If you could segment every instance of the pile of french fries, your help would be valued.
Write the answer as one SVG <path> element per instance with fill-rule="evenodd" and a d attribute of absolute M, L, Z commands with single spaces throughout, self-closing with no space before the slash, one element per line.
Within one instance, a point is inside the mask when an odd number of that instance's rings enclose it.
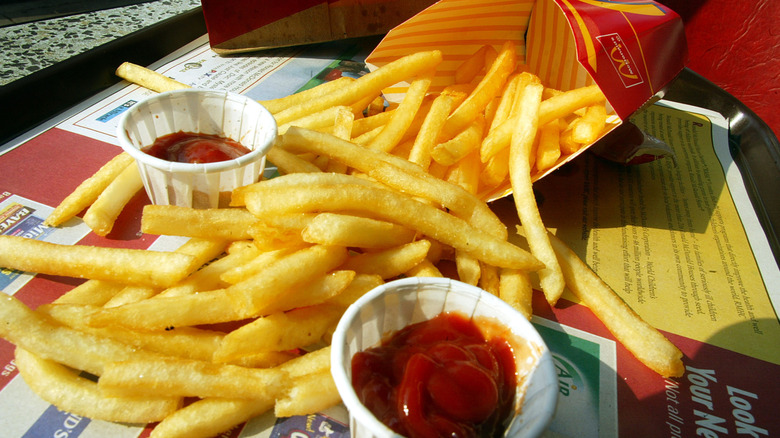
<path fill-rule="evenodd" d="M 56 244 L 0 235 L 0 267 L 88 279 L 52 303 L 33 310 L 8 295 L 0 299 L 0 335 L 16 345 L 19 371 L 34 391 L 62 409 L 91 418 L 130 423 L 157 422 L 152 437 L 210 437 L 272 409 L 279 417 L 314 413 L 341 402 L 329 372 L 329 338 L 342 313 L 358 297 L 386 281 L 405 276 L 451 276 L 494 293 L 530 318 L 532 289 L 539 288 L 552 306 L 568 286 L 642 363 L 663 376 L 682 375 L 681 351 L 641 318 L 543 224 L 532 192 L 532 178 L 599 137 L 607 128 L 606 100 L 595 85 L 565 92 L 548 89 L 518 62 L 514 44 L 506 43 L 499 51 L 487 46 L 465 61 L 442 92 L 431 92 L 435 69 L 443 57 L 439 51 L 414 53 L 356 79 L 340 79 L 288 97 L 262 102 L 277 118 L 280 136 L 267 157 L 283 175 L 234 190 L 229 208 L 201 209 L 147 204 L 142 214 L 143 233 L 190 237 L 186 243 L 173 252 Z M 141 188 L 134 162 L 122 153 L 77 188 L 46 221 L 56 227 L 86 209 L 85 219 L 96 233 L 106 235 L 126 202 Z M 484 200 L 484 194 L 506 182 L 510 183 L 522 229 L 516 230 L 529 242 L 527 251 L 509 241 L 509 231 Z M 124 64 L 117 74 L 157 92 L 183 86 L 132 64 Z M 402 103 L 385 109 L 381 90 L 404 80 L 410 84 Z"/>

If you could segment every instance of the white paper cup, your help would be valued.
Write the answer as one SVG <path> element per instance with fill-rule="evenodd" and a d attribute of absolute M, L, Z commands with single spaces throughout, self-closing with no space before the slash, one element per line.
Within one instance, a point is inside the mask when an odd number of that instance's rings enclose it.
<path fill-rule="evenodd" d="M 120 146 L 136 160 L 148 195 L 153 204 L 208 208 L 225 206 L 232 189 L 257 182 L 265 166 L 265 154 L 273 144 L 277 133 L 275 118 L 259 103 L 242 95 L 222 91 L 191 89 L 184 89 L 159 94 L 137 103 L 124 114 L 117 129 Z M 154 157 L 142 151 L 143 147 L 150 145 L 159 137 L 179 131 L 219 135 L 239 142 L 251 152 L 232 160 L 198 164 L 173 162 Z"/>
<path fill-rule="evenodd" d="M 534 327 L 525 317 L 499 298 L 474 286 L 446 278 L 407 278 L 389 282 L 370 291 L 349 307 L 341 319 L 332 338 L 331 371 L 340 395 L 350 415 L 350 433 L 353 438 L 395 438 L 400 437 L 377 419 L 360 401 L 351 383 L 351 362 L 353 354 L 378 345 L 389 334 L 412 324 L 430 319 L 444 312 L 459 312 L 473 318 L 487 317 L 498 321 L 510 330 L 516 342 L 524 342 L 528 356 L 515 355 L 518 371 L 528 370 L 526 377 L 518 381 L 515 403 L 515 416 L 508 421 L 504 437 L 537 437 L 545 430 L 553 416 L 557 400 L 558 384 L 550 352 Z"/>

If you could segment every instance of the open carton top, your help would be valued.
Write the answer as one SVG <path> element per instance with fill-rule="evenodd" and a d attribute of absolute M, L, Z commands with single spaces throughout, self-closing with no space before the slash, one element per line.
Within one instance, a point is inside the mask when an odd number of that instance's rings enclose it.
<path fill-rule="evenodd" d="M 611 116 L 608 121 L 613 129 L 622 124 L 630 115 L 659 96 L 664 87 L 672 81 L 683 68 L 687 52 L 683 25 L 679 16 L 666 7 L 651 1 L 555 0 L 519 0 L 497 1 L 471 0 L 441 0 L 391 30 L 367 58 L 368 68 L 373 69 L 415 51 L 440 50 L 444 56 L 429 91 L 439 92 L 452 83 L 455 70 L 466 59 L 483 45 L 492 45 L 498 50 L 509 39 L 516 44 L 519 58 L 524 61 L 529 71 L 537 75 L 546 86 L 564 91 L 596 83 L 606 96 Z M 384 91 L 388 101 L 400 101 L 408 84 L 402 83 Z M 549 170 L 533 175 L 532 180 L 538 180 L 588 149 L 590 144 L 562 160 Z M 509 187 L 504 186 L 482 196 L 490 201 L 509 194 Z"/>

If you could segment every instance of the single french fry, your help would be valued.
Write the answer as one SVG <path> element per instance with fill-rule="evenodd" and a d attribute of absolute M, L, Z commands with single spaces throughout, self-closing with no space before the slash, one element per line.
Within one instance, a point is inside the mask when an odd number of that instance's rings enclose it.
<path fill-rule="evenodd" d="M 404 274 L 404 275 L 408 277 L 443 277 L 442 273 L 427 257 Z"/>
<path fill-rule="evenodd" d="M 490 157 L 484 165 L 480 178 L 481 185 L 487 188 L 496 187 L 506 180 L 509 174 L 509 148 L 505 148 L 494 156 Z"/>
<path fill-rule="evenodd" d="M 447 166 L 451 166 L 462 159 L 473 151 L 479 149 L 485 128 L 485 122 L 484 117 L 477 116 L 468 127 L 447 141 L 437 144 L 431 151 L 432 158 L 440 164 Z"/>
<path fill-rule="evenodd" d="M 641 362 L 657 373 L 665 377 L 681 377 L 685 370 L 680 350 L 661 333 L 645 321 L 629 306 L 559 238 L 551 234 L 549 238 L 561 265 L 567 286 L 605 325 L 620 343 Z"/>
<path fill-rule="evenodd" d="M 366 293 L 378 286 L 384 284 L 384 280 L 378 275 L 356 274 L 352 281 L 345 289 L 338 294 L 328 300 L 327 303 L 341 308 L 344 310 Z"/>
<path fill-rule="evenodd" d="M 248 309 L 238 306 L 233 303 L 227 288 L 190 294 L 160 297 L 145 300 L 116 307 L 99 309 L 89 315 L 88 324 L 93 327 L 106 327 L 115 326 L 138 330 L 163 330 L 181 327 L 220 323 L 240 320 L 256 316 Z"/>
<path fill-rule="evenodd" d="M 588 107 L 584 115 L 576 122 L 572 128 L 572 140 L 581 144 L 590 144 L 597 140 L 605 128 L 607 115 L 605 105 L 601 104 L 595 104 Z"/>
<path fill-rule="evenodd" d="M 93 305 L 98 306 L 102 306 L 123 289 L 125 285 L 119 282 L 114 282 L 99 280 L 88 280 L 83 283 L 66 292 L 54 301 L 54 303 L 63 304 Z"/>
<path fill-rule="evenodd" d="M 352 270 L 360 274 L 374 275 L 378 275 L 384 279 L 388 279 L 396 277 L 411 269 L 424 260 L 431 245 L 429 241 L 425 240 L 420 240 L 377 252 L 369 252 L 353 256 L 351 256 L 341 268 Z"/>
<path fill-rule="evenodd" d="M 251 368 L 272 368 L 283 364 L 297 357 L 298 353 L 294 351 L 285 351 L 283 352 L 273 351 L 267 352 L 258 352 L 229 361 L 225 362 L 226 363 Z"/>
<path fill-rule="evenodd" d="M 250 255 L 251 259 L 247 260 L 242 263 L 230 263 L 226 264 L 225 269 L 220 275 L 220 280 L 228 284 L 235 284 L 240 282 L 260 273 L 264 269 L 279 259 L 301 248 L 296 246 L 280 248 L 281 249 L 260 252 L 256 251 L 254 256 Z"/>
<path fill-rule="evenodd" d="M 393 223 L 362 217 L 331 213 L 321 213 L 313 218 L 302 231 L 302 237 L 304 241 L 319 244 L 366 248 L 387 248 L 411 242 L 414 238 L 416 233 L 412 230 Z"/>
<path fill-rule="evenodd" d="M 258 219 L 244 209 L 234 208 L 217 208 L 199 209 L 179 206 L 150 204 L 144 206 L 141 224 L 141 230 L 148 234 L 189 236 L 207 239 L 244 240 L 251 238 L 247 231 Z"/>
<path fill-rule="evenodd" d="M 276 187 L 294 187 L 318 184 L 338 185 L 345 184 L 359 184 L 377 187 L 382 187 L 382 185 L 367 178 L 358 178 L 353 175 L 334 174 L 322 173 L 303 173 L 287 175 L 236 188 L 232 193 L 231 206 L 236 207 L 245 206 L 245 195 L 261 188 Z M 277 223 L 274 223 L 277 217 L 263 217 L 258 219 L 273 226 L 281 226 Z M 303 215 L 295 219 L 295 221 L 306 220 Z M 348 142 L 343 142 L 354 146 L 359 150 L 366 150 Z M 286 221 L 294 218 L 291 216 L 286 216 L 282 219 Z M 337 138 L 328 134 L 326 138 L 335 139 Z M 309 222 L 297 222 L 304 226 Z M 289 224 L 283 227 L 290 227 L 289 222 L 284 222 Z M 315 131 L 305 131 L 313 133 Z"/>
<path fill-rule="evenodd" d="M 215 360 L 224 361 L 259 351 L 283 351 L 306 347 L 319 341 L 333 322 L 339 319 L 342 312 L 338 307 L 327 305 L 322 305 L 303 307 L 286 312 L 278 312 L 257 319 L 233 331 L 226 335 L 220 347 L 215 354 Z"/>
<path fill-rule="evenodd" d="M 462 187 L 469 193 L 476 194 L 479 189 L 480 175 L 482 171 L 482 167 L 479 156 L 479 150 L 474 150 L 450 168 L 446 176 L 446 180 Z"/>
<path fill-rule="evenodd" d="M 530 277 L 527 272 L 513 269 L 508 269 L 504 268 L 499 271 L 499 287 L 498 296 L 530 320 L 533 311 L 532 306 L 532 301 L 533 287 Z"/>
<path fill-rule="evenodd" d="M 44 224 L 51 227 L 55 227 L 72 218 L 92 204 L 105 189 L 125 168 L 134 163 L 134 159 L 128 154 L 124 152 L 117 155 L 104 165 L 94 174 L 82 182 L 79 186 L 57 205 L 50 215 L 45 219 Z"/>
<path fill-rule="evenodd" d="M 261 399 L 206 398 L 198 400 L 167 416 L 154 427 L 150 434 L 150 438 L 212 438 L 269 410 L 274 407 L 274 398 Z"/>
<path fill-rule="evenodd" d="M 370 101 L 366 107 L 364 111 L 365 116 L 368 117 L 384 112 L 385 108 L 385 100 L 383 96 L 379 95 Z"/>
<path fill-rule="evenodd" d="M 442 130 L 442 137 L 447 138 L 453 137 L 459 132 L 466 128 L 498 93 L 502 89 L 507 78 L 515 68 L 517 60 L 517 54 L 513 43 L 509 40 L 504 45 L 487 72 L 473 92 L 448 118 Z"/>
<path fill-rule="evenodd" d="M 332 376 L 329 370 L 317 372 L 293 380 L 290 388 L 275 403 L 274 413 L 279 418 L 283 418 L 298 415 L 310 415 L 317 412 L 321 412 L 340 403 L 341 399 Z"/>
<path fill-rule="evenodd" d="M 334 90 L 324 95 L 309 99 L 300 104 L 292 106 L 275 114 L 276 120 L 280 125 L 299 118 L 307 114 L 325 109 L 329 107 L 340 105 L 348 105 L 369 96 L 373 99 L 377 95 L 385 88 L 392 85 L 431 70 L 437 66 L 442 60 L 442 55 L 440 51 L 435 51 L 420 52 L 406 56 L 385 65 L 380 68 Z"/>
<path fill-rule="evenodd" d="M 481 270 L 482 270 L 480 278 L 479 285 L 482 289 L 487 291 L 494 295 L 499 296 L 500 292 L 500 269 L 494 266 L 481 263 Z"/>
<path fill-rule="evenodd" d="M 518 74 L 511 74 L 508 78 L 503 90 L 499 98 L 499 101 L 491 118 L 488 128 L 488 132 L 496 128 L 508 118 L 510 117 L 518 86 L 523 78 Z"/>
<path fill-rule="evenodd" d="M 124 207 L 139 191 L 143 189 L 143 183 L 136 164 L 131 163 L 104 189 L 95 201 L 86 211 L 83 218 L 85 223 L 98 235 L 104 236 L 112 231 L 114 223 Z"/>
<path fill-rule="evenodd" d="M 605 101 L 605 96 L 597 85 L 591 85 L 567 91 L 542 101 L 539 108 L 539 125 L 541 126 L 556 119 L 562 118 L 570 114 L 579 109 Z"/>
<path fill-rule="evenodd" d="M 455 104 L 453 97 L 449 94 L 443 93 L 435 98 L 426 116 L 414 141 L 408 157 L 409 161 L 420 165 L 423 169 L 427 169 L 430 164 L 431 156 L 431 151 L 435 145 L 445 121 Z"/>
<path fill-rule="evenodd" d="M 340 112 L 345 111 L 352 114 L 351 108 L 344 106 L 333 106 L 320 111 L 313 113 L 307 115 L 278 126 L 278 134 L 281 135 L 285 133 L 291 126 L 297 126 L 309 129 L 321 129 L 333 126 L 335 123 L 336 118 Z"/>
<path fill-rule="evenodd" d="M 456 259 L 455 257 L 457 271 L 459 280 L 475 286 L 478 285 L 481 274 L 481 268 L 479 260 L 478 260 L 469 254 L 462 251 L 456 251 Z"/>
<path fill-rule="evenodd" d="M 538 113 L 543 87 L 538 84 L 528 84 L 520 94 L 522 110 L 516 119 L 517 123 L 516 130 L 512 137 L 510 148 L 509 173 L 516 209 L 531 251 L 545 266 L 538 273 L 542 289 L 549 303 L 554 305 L 562 293 L 565 285 L 560 267 L 547 237 L 547 232 L 539 213 L 532 187 L 529 160 L 531 147 L 538 129 Z"/>
<path fill-rule="evenodd" d="M 167 287 L 179 281 L 198 268 L 195 258 L 190 255 L 172 252 L 79 245 L 70 245 L 58 244 L 14 236 L 0 236 L 0 266 L 24 271 L 78 278 L 85 278 L 156 287 Z"/>
<path fill-rule="evenodd" d="M 280 365 L 278 369 L 291 379 L 295 379 L 307 375 L 330 370 L 330 359 L 331 349 L 329 345 L 321 348 L 308 352 Z M 290 388 L 289 384 L 284 387 Z"/>
<path fill-rule="evenodd" d="M 367 145 L 367 147 L 388 152 L 392 151 L 400 142 L 418 112 L 429 87 L 433 79 L 433 73 L 429 72 L 415 79 L 410 85 L 402 101 L 397 109 L 393 112 L 393 116 L 384 127 L 380 133 Z"/>
<path fill-rule="evenodd" d="M 164 92 L 190 88 L 190 86 L 163 75 L 155 71 L 130 62 L 123 62 L 117 69 L 115 73 L 118 76 L 130 82 L 156 92 Z"/>
<path fill-rule="evenodd" d="M 191 238 L 174 251 L 183 254 L 194 256 L 194 263 L 198 266 L 202 266 L 218 257 L 225 252 L 229 244 L 228 240 L 222 239 L 196 238 Z M 239 243 L 234 242 L 232 246 L 239 246 Z M 243 242 L 244 246 L 248 246 L 247 242 Z"/>
<path fill-rule="evenodd" d="M 159 421 L 178 410 L 182 405 L 182 399 L 178 397 L 161 396 L 111 397 L 102 394 L 96 383 L 84 377 L 79 376 L 77 372 L 51 360 L 44 359 L 21 348 L 17 348 L 15 354 L 15 362 L 20 374 L 31 389 L 44 400 L 71 414 L 87 417 L 92 419 L 128 423 L 145 423 Z"/>
<path fill-rule="evenodd" d="M 308 161 L 278 147 L 274 146 L 269 149 L 266 155 L 267 160 L 278 169 L 281 174 L 302 173 L 310 173 L 321 172 L 322 170 L 317 166 Z"/>
<path fill-rule="evenodd" d="M 263 309 L 264 314 L 280 313 L 307 306 L 315 306 L 329 301 L 339 295 L 349 286 L 356 276 L 355 271 L 344 269 L 340 269 L 319 276 L 303 284 L 296 286 L 294 290 L 266 305 Z"/>
<path fill-rule="evenodd" d="M 109 396 L 131 397 L 148 396 L 214 397 L 228 398 L 266 399 L 278 393 L 283 383 L 284 374 L 276 368 L 248 368 L 227 364 L 218 364 L 202 361 L 166 357 L 154 360 L 135 358 L 121 362 L 112 362 L 107 364 L 97 384 L 101 392 Z"/>
<path fill-rule="evenodd" d="M 354 78 L 346 76 L 341 77 L 328 82 L 324 82 L 316 86 L 290 95 L 275 99 L 263 100 L 257 101 L 262 105 L 270 112 L 274 114 L 293 106 L 304 104 L 311 100 L 328 94 L 354 81 Z"/>
<path fill-rule="evenodd" d="M 379 128 L 383 128 L 390 120 L 394 116 L 393 111 L 395 110 L 388 110 L 386 111 L 380 112 L 354 121 L 351 133 L 351 139 L 354 139 L 362 135 Z"/>
<path fill-rule="evenodd" d="M 145 286 L 126 286 L 124 289 L 112 297 L 104 306 L 105 308 L 115 307 L 144 300 L 155 296 L 159 291 L 159 289 Z"/>
<path fill-rule="evenodd" d="M 560 129 L 558 121 L 554 121 L 542 126 L 539 130 L 538 147 L 536 153 L 536 167 L 537 171 L 543 171 L 553 167 L 561 156 L 560 139 Z"/>
<path fill-rule="evenodd" d="M 560 144 L 561 152 L 562 155 L 567 155 L 572 154 L 576 152 L 582 148 L 582 143 L 577 143 L 574 139 L 572 128 L 579 118 L 579 116 L 570 123 L 566 123 L 565 121 L 561 121 L 561 132 L 560 137 L 558 140 Z"/>
<path fill-rule="evenodd" d="M 343 108 L 340 108 L 337 112 L 334 122 L 334 127 L 332 133 L 335 136 L 346 140 L 350 140 L 352 136 L 353 126 L 356 118 L 354 113 Z"/>
<path fill-rule="evenodd" d="M 383 130 L 385 126 L 379 126 L 375 128 L 362 134 L 355 137 L 351 140 L 354 144 L 358 145 L 365 146 L 371 143 Z"/>

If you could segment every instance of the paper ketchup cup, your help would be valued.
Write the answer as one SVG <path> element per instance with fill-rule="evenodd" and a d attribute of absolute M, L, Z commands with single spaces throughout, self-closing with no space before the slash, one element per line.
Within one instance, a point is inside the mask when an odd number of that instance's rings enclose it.
<path fill-rule="evenodd" d="M 509 305 L 490 293 L 462 282 L 445 278 L 415 278 L 391 281 L 370 291 L 349 307 L 341 319 L 332 337 L 331 371 L 342 400 L 349 412 L 351 436 L 357 438 L 387 438 L 400 436 L 374 416 L 368 408 L 362 404 L 352 385 L 352 358 L 356 353 L 381 344 L 386 337 L 408 325 L 428 320 L 445 312 L 456 312 L 473 319 L 479 325 L 482 319 L 497 323 L 508 330 L 505 335 L 513 347 L 518 378 L 513 413 L 507 421 L 504 437 L 537 437 L 545 430 L 552 418 L 557 401 L 558 385 L 550 352 L 538 333 L 527 319 Z"/>
<path fill-rule="evenodd" d="M 275 141 L 277 130 L 275 119 L 267 109 L 257 102 L 239 94 L 221 91 L 192 89 L 184 89 L 157 94 L 136 104 L 125 113 L 119 123 L 117 134 L 120 146 L 136 160 L 147 193 L 152 203 L 160 205 L 173 205 L 200 208 L 214 208 L 227 205 L 231 192 L 235 188 L 257 182 L 265 167 L 265 155 Z M 154 143 L 157 138 L 177 132 L 211 134 L 235 140 L 251 151 L 232 160 L 205 163 L 185 163 L 169 161 L 145 153 L 141 149 Z"/>

